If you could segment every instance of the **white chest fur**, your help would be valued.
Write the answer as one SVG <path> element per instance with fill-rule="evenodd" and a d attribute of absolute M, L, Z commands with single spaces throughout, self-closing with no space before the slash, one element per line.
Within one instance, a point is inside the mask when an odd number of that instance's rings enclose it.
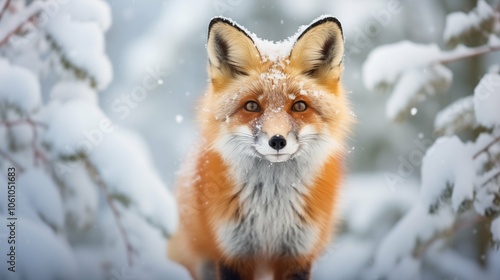
<path fill-rule="evenodd" d="M 306 217 L 305 208 L 305 198 L 308 193 L 306 175 L 311 171 L 308 167 L 300 168 L 300 163 L 294 160 L 290 160 L 284 163 L 270 163 L 264 160 L 254 160 L 234 170 L 235 181 L 240 182 L 235 188 L 235 192 L 239 192 L 240 218 L 231 222 L 219 226 L 217 233 L 219 242 L 227 255 L 232 256 L 262 256 L 266 257 L 283 256 L 294 256 L 308 253 L 312 250 L 317 240 L 318 230 L 310 224 Z"/>

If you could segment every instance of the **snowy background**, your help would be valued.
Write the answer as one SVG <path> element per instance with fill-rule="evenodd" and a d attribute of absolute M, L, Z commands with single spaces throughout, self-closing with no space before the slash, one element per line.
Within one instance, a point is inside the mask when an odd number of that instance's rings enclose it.
<path fill-rule="evenodd" d="M 6 186 L 0 190 L 0 279 L 190 279 L 184 269 L 165 259 L 166 243 L 177 222 L 171 190 L 179 164 L 196 138 L 194 119 L 197 103 L 207 84 L 205 47 L 208 23 L 214 15 L 229 16 L 263 39 L 281 40 L 295 33 L 298 27 L 323 14 L 332 14 L 342 22 L 346 43 L 344 82 L 358 122 L 349 144 L 348 175 L 341 207 L 343 221 L 336 240 L 314 268 L 313 279 L 500 279 L 500 217 L 500 54 L 500 1 L 481 1 L 427 0 L 273 1 L 212 0 L 208 1 L 60 0 L 36 1 L 0 0 L 0 151 L 1 185 L 8 186 L 7 167 L 16 166 L 16 198 L 16 273 L 9 272 L 7 219 L 9 215 Z"/>

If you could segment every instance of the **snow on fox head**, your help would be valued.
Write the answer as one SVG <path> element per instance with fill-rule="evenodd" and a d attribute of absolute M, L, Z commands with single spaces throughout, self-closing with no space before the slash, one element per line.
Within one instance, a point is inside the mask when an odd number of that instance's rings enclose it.
<path fill-rule="evenodd" d="M 303 26 L 298 33 L 284 41 L 276 43 L 262 40 L 229 19 L 217 17 L 210 22 L 207 48 L 208 52 L 210 85 L 201 105 L 200 121 L 207 143 L 226 159 L 234 163 L 247 157 L 267 160 L 272 163 L 285 162 L 296 159 L 319 159 L 325 156 L 342 152 L 347 131 L 352 121 L 352 117 L 340 81 L 344 48 L 341 25 L 335 18 L 326 16 L 317 19 L 307 26 Z"/>

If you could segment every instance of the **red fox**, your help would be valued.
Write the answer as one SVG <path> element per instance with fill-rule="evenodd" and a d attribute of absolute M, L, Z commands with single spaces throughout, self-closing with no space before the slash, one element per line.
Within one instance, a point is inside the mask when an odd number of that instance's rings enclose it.
<path fill-rule="evenodd" d="M 179 228 L 169 242 L 168 254 L 170 258 L 185 266 L 195 279 L 258 279 L 268 275 L 278 279 L 310 279 L 312 263 L 331 241 L 336 221 L 339 190 L 343 174 L 343 162 L 345 155 L 345 141 L 353 118 L 340 80 L 343 69 L 343 35 L 340 22 L 334 17 L 324 16 L 317 19 L 286 41 L 275 43 L 262 40 L 231 20 L 223 17 L 213 18 L 209 25 L 207 49 L 209 61 L 208 69 L 210 85 L 198 108 L 199 123 L 201 132 L 197 147 L 188 158 L 179 176 L 176 188 L 180 217 Z"/>

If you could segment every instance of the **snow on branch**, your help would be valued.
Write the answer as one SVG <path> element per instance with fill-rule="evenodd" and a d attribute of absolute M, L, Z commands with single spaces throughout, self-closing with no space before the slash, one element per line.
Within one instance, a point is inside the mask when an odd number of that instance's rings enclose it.
<path fill-rule="evenodd" d="M 459 99 L 447 106 L 438 113 L 435 119 L 434 126 L 434 133 L 439 136 L 446 135 L 451 135 L 466 129 L 473 129 L 482 126 L 486 128 L 493 128 L 500 125 L 500 112 L 497 108 L 497 104 L 500 104 L 500 76 L 496 70 L 485 75 L 476 87 L 473 96 L 467 96 Z M 478 117 L 480 120 L 478 123 Z"/>
<path fill-rule="evenodd" d="M 433 266 L 445 276 L 454 271 L 456 264 L 462 264 L 464 272 L 461 276 L 472 279 L 479 275 L 487 275 L 493 267 L 481 267 L 449 248 L 454 246 L 445 243 L 445 239 L 460 238 L 456 233 L 471 226 L 491 224 L 491 234 L 493 243 L 500 247 L 500 79 L 497 66 L 492 66 L 475 88 L 474 94 L 458 99 L 439 112 L 434 121 L 435 132 L 439 137 L 422 158 L 420 199 L 416 206 L 404 216 L 385 238 L 376 252 L 373 268 L 368 276 L 384 277 L 388 279 L 420 279 L 421 266 Z M 466 43 L 464 37 L 479 30 L 482 34 L 473 34 L 475 39 L 482 35 L 485 39 L 478 47 L 467 47 L 460 45 L 449 51 L 442 50 L 435 44 L 423 45 L 406 41 L 380 47 L 371 52 L 363 66 L 363 81 L 368 89 L 388 88 L 391 92 L 385 113 L 391 120 L 400 120 L 406 115 L 410 108 L 427 96 L 446 89 L 452 82 L 452 73 L 444 64 L 500 51 L 500 40 L 493 29 L 500 27 L 499 16 L 485 1 L 479 0 L 476 9 L 467 14 L 455 13 L 448 17 L 444 39 Z M 455 134 L 464 130 L 470 140 L 462 142 Z M 439 254 L 445 256 L 442 261 L 435 256 Z M 493 20 L 495 27 L 490 26 Z"/>
<path fill-rule="evenodd" d="M 498 176 L 500 175 L 500 167 L 498 164 L 500 161 L 500 137 L 496 137 L 489 133 L 482 133 L 477 138 L 474 144 L 473 143 L 474 161 L 476 166 L 477 174 L 475 191 L 474 208 L 478 214 L 488 216 L 493 216 L 500 213 L 500 193 Z"/>
<path fill-rule="evenodd" d="M 500 142 L 500 136 L 489 141 L 485 146 L 475 153 L 473 158 L 475 159 L 479 157 L 481 154 L 482 153 L 487 152 L 491 147 L 499 142 Z M 486 134 L 482 134 L 481 136 L 485 135 Z M 479 143 L 479 140 L 478 141 Z"/>
<path fill-rule="evenodd" d="M 452 72 L 447 68 L 439 64 L 434 64 L 424 68 L 418 68 L 406 71 L 400 78 L 394 87 L 392 94 L 387 103 L 386 112 L 387 117 L 392 120 L 402 120 L 407 114 L 413 106 L 422 101 L 425 100 L 426 96 L 435 94 L 437 92 L 446 90 L 450 86 L 452 78 Z"/>
<path fill-rule="evenodd" d="M 487 36 L 495 31 L 495 22 L 498 21 L 498 16 L 494 9 L 484 0 L 479 0 L 476 7 L 468 13 L 456 12 L 449 14 L 446 19 L 444 34 L 443 36 L 446 43 L 450 45 L 456 45 L 465 41 L 466 38 L 472 35 L 481 36 Z"/>
<path fill-rule="evenodd" d="M 430 94 L 447 89 L 451 82 L 452 78 L 452 73 L 445 67 L 435 62 L 443 55 L 437 45 L 419 45 L 408 41 L 404 41 L 395 44 L 380 47 L 371 52 L 363 66 L 363 80 L 366 87 L 371 90 L 383 88 L 392 88 L 392 93 L 387 103 L 386 112 L 387 117 L 392 120 L 400 120 L 406 115 L 410 108 Z"/>
<path fill-rule="evenodd" d="M 434 44 L 424 45 L 416 44 L 410 41 L 402 41 L 394 44 L 382 46 L 375 49 L 370 53 L 363 66 L 363 80 L 364 84 L 368 89 L 373 90 L 390 86 L 396 83 L 402 73 L 414 68 L 424 67 L 433 63 L 439 59 L 442 53 L 438 46 Z"/>
<path fill-rule="evenodd" d="M 25 228 L 19 236 L 19 267 L 30 267 L 29 274 L 20 276 L 29 279 L 87 279 L 90 274 L 94 278 L 108 278 L 110 270 L 127 264 L 140 263 L 141 276 L 161 272 L 166 276 L 170 272 L 164 251 L 166 238 L 173 232 L 177 224 L 177 210 L 175 201 L 155 169 L 146 147 L 138 135 L 124 129 L 116 130 L 108 116 L 99 107 L 97 91 L 106 88 L 112 79 L 111 63 L 105 52 L 104 34 L 111 26 L 111 12 L 109 4 L 101 0 L 42 1 L 5 1 L 0 3 L 0 46 L 3 55 L 0 59 L 0 166 L 16 166 L 19 183 L 25 186 L 17 193 L 25 203 L 19 204 L 20 228 Z M 16 38 L 28 43 L 16 48 Z M 48 259 L 44 255 L 47 251 L 54 252 Z M 0 279 L 6 278 L 5 271 L 0 271 Z M 0 217 L 2 212 L 4 202 L 0 201 Z M 42 92 L 47 101 L 43 103 Z"/>
<path fill-rule="evenodd" d="M 487 128 L 500 127 L 500 109 L 499 111 L 500 103 L 500 75 L 495 73 L 488 73 L 482 78 L 480 82 L 477 86 L 474 91 L 474 101 L 475 115 L 478 123 Z"/>
<path fill-rule="evenodd" d="M 102 179 L 96 167 L 85 157 L 83 159 L 86 167 L 89 173 L 98 187 L 101 189 L 110 208 L 124 243 L 126 248 L 128 265 L 131 267 L 133 266 L 133 255 L 135 250 L 131 243 L 127 232 L 122 224 L 121 215 L 118 209 L 115 205 L 115 202 L 111 194 L 107 185 Z"/>
<path fill-rule="evenodd" d="M 450 51 L 444 51 L 434 44 L 424 45 L 406 41 L 380 47 L 371 52 L 363 66 L 363 81 L 366 87 L 371 90 L 389 88 L 392 92 L 387 104 L 386 113 L 387 117 L 392 120 L 402 120 L 408 113 L 410 108 L 434 93 L 446 90 L 452 82 L 452 73 L 449 69 L 442 65 L 451 62 L 500 50 L 500 39 L 492 34 L 487 45 L 471 48 L 460 46 Z"/>
<path fill-rule="evenodd" d="M 425 256 L 428 264 L 438 271 L 442 272 L 443 275 L 460 275 L 460 279 L 463 280 L 492 279 L 489 272 L 480 265 L 475 259 L 464 256 L 455 250 L 444 247 L 446 241 L 433 243 L 433 246 L 427 252 Z"/>
<path fill-rule="evenodd" d="M 102 174 L 102 178 L 108 185 L 112 194 L 118 198 L 123 197 L 128 198 L 126 206 L 145 220 L 149 224 L 158 230 L 166 237 L 170 236 L 173 232 L 177 225 L 177 208 L 175 200 L 159 177 L 154 166 L 151 163 L 147 149 L 141 139 L 134 133 L 122 129 L 106 135 L 101 144 L 95 146 L 94 150 L 89 156 L 89 160 L 100 170 L 107 170 Z"/>
<path fill-rule="evenodd" d="M 4 14 L 7 10 L 11 2 L 11 0 L 5 0 L 4 4 L 0 11 L 0 20 L 1 20 Z"/>
<path fill-rule="evenodd" d="M 89 80 L 92 87 L 101 90 L 106 88 L 112 80 L 112 68 L 111 63 L 105 52 L 104 32 L 108 29 L 111 23 L 111 13 L 108 5 L 101 1 L 96 0 L 88 1 L 77 0 L 72 5 L 62 6 L 64 12 L 60 12 L 49 20 L 45 29 L 47 34 L 47 38 L 52 47 L 60 57 L 61 62 L 64 67 L 69 70 L 80 80 Z M 73 35 L 78 33 L 78 37 Z"/>
<path fill-rule="evenodd" d="M 92 87 L 101 90 L 107 87 L 111 81 L 112 77 L 112 70 L 111 63 L 104 51 L 104 37 L 101 30 L 96 23 L 92 22 L 84 23 L 74 21 L 68 16 L 60 16 L 53 19 L 53 21 L 47 26 L 48 40 L 51 44 L 54 50 L 60 55 L 62 65 L 73 73 L 79 79 L 84 80 L 88 79 Z M 67 36 L 70 34 L 79 34 L 79 36 Z"/>
<path fill-rule="evenodd" d="M 465 129 L 471 129 L 477 126 L 477 123 L 475 117 L 474 102 L 472 96 L 467 96 L 457 100 L 440 111 L 437 115 L 434 122 L 434 133 L 439 136 L 448 135 L 452 135 L 456 133 Z"/>
<path fill-rule="evenodd" d="M 18 112 L 23 115 L 29 114 L 42 105 L 42 101 L 40 84 L 35 74 L 26 68 L 10 64 L 8 60 L 0 57 L 0 106 L 5 106 L 14 108 Z"/>
<path fill-rule="evenodd" d="M 428 207 L 430 213 L 435 213 L 443 203 L 451 199 L 451 204 L 454 211 L 460 213 L 474 205 L 477 213 L 481 215 L 495 212 L 496 198 L 500 196 L 500 191 L 497 184 L 493 182 L 499 175 L 500 170 L 497 161 L 500 156 L 499 142 L 500 137 L 494 137 L 490 134 L 482 133 L 474 143 L 462 143 L 457 136 L 439 138 L 432 147 L 428 149 L 423 159 L 422 174 L 422 186 L 421 195 L 422 203 Z"/>
<path fill-rule="evenodd" d="M 20 173 L 24 173 L 25 172 L 25 168 L 19 163 L 18 162 L 18 161 L 13 158 L 6 152 L 1 149 L 0 150 L 0 157 L 2 157 L 8 161 L 18 169 Z"/>
<path fill-rule="evenodd" d="M 32 220 L 47 224 L 56 232 L 61 231 L 64 227 L 64 215 L 62 199 L 58 187 L 51 178 L 47 176 L 47 172 L 40 168 L 32 168 L 19 177 L 19 182 L 23 187 L 20 191 L 26 205 L 21 207 L 20 211 L 23 216 L 28 217 Z"/>
<path fill-rule="evenodd" d="M 108 31 L 111 25 L 112 19 L 110 6 L 105 1 L 99 0 L 71 0 L 71 5 L 61 5 L 61 9 L 60 13 L 71 14 L 72 20 L 80 22 L 95 22 L 103 32 Z"/>
<path fill-rule="evenodd" d="M 454 211 L 463 211 L 466 205 L 473 200 L 474 190 L 475 171 L 472 150 L 460 141 L 457 136 L 439 138 L 427 151 L 423 159 L 422 172 L 422 185 L 421 194 L 422 202 L 429 210 L 432 213 L 436 212 L 442 200 L 451 199 L 452 206 Z"/>
<path fill-rule="evenodd" d="M 88 79 L 93 87 L 100 89 L 105 89 L 112 79 L 112 68 L 109 60 L 105 53 L 104 44 L 104 34 L 109 28 L 111 24 L 111 13 L 109 5 L 99 0 L 75 0 L 70 3 L 56 3 L 57 9 L 49 15 L 40 13 L 46 9 L 52 10 L 50 1 L 33 1 L 28 7 L 13 15 L 0 25 L 0 46 L 8 42 L 11 36 L 20 32 L 25 24 L 37 18 L 40 14 L 44 15 L 41 20 L 43 24 L 38 31 L 45 31 L 48 40 L 54 49 L 61 57 L 61 62 L 65 68 L 73 72 L 76 77 L 82 79 Z"/>
<path fill-rule="evenodd" d="M 461 45 L 457 46 L 454 50 L 448 51 L 442 51 L 442 57 L 438 60 L 434 62 L 438 63 L 442 63 L 444 64 L 465 59 L 486 54 L 493 52 L 500 51 L 500 39 L 495 35 L 491 35 L 488 37 L 488 41 L 486 45 L 471 48 Z"/>
<path fill-rule="evenodd" d="M 16 126 L 24 125 L 28 125 L 31 130 L 31 149 L 33 153 L 34 166 L 38 166 L 38 163 L 41 161 L 46 168 L 49 164 L 44 152 L 38 146 L 39 135 L 38 130 L 40 128 L 47 129 L 47 125 L 43 123 L 36 121 L 29 117 L 25 119 L 19 119 L 12 121 L 4 121 L 0 120 L 0 126 L 3 126 L 9 129 Z"/>
<path fill-rule="evenodd" d="M 479 215 L 475 215 L 470 218 L 456 219 L 455 215 L 449 207 L 445 207 L 433 215 L 429 215 L 428 211 L 428 207 L 420 202 L 414 205 L 414 207 L 403 217 L 383 240 L 376 252 L 373 265 L 366 275 L 368 279 L 373 279 L 373 275 L 387 279 L 401 279 L 402 272 L 406 279 L 420 279 L 419 274 L 422 259 L 427 258 L 432 259 L 429 255 L 434 255 L 440 251 L 436 251 L 436 246 L 443 243 L 439 241 L 450 240 L 456 233 L 469 229 L 482 223 L 488 222 L 488 218 Z"/>
<path fill-rule="evenodd" d="M 500 168 L 492 168 L 478 177 L 477 171 L 484 169 L 485 161 L 492 160 L 496 162 L 500 155 L 499 140 L 489 134 L 484 133 L 473 143 L 462 143 L 457 136 L 439 138 L 427 151 L 423 159 L 422 174 L 422 184 L 420 200 L 411 211 L 407 213 L 384 239 L 377 251 L 371 273 L 391 279 L 398 276 L 394 271 L 404 271 L 409 270 L 412 276 L 418 275 L 421 259 L 428 257 L 426 252 L 435 247 L 437 241 L 453 237 L 456 233 L 481 223 L 487 223 L 500 211 L 500 192 L 498 180 L 485 182 L 477 178 L 490 178 L 499 176 Z M 492 240 L 497 244 L 500 234 L 496 220 L 491 226 Z M 469 209 L 473 204 L 476 211 L 471 218 L 459 218 L 457 214 Z"/>
<path fill-rule="evenodd" d="M 476 190 L 474 205 L 476 212 L 482 215 L 491 217 L 500 214 L 500 193 L 499 186 L 500 180 L 497 179 L 500 175 L 500 168 L 494 168 L 484 173 L 478 180 L 478 186 Z"/>
<path fill-rule="evenodd" d="M 417 259 L 413 257 L 416 248 L 437 234 L 444 231 L 453 226 L 454 218 L 451 211 L 444 209 L 435 215 L 428 215 L 427 207 L 418 202 L 395 226 L 388 235 L 385 236 L 375 255 L 373 267 L 368 275 L 374 275 L 378 277 L 389 276 L 390 279 L 397 279 L 398 275 L 396 271 L 404 270 L 405 264 L 410 265 L 411 270 L 406 273 L 416 274 L 416 268 L 410 264 L 418 265 Z"/>
<path fill-rule="evenodd" d="M 500 216 L 499 216 L 491 223 L 491 227 L 492 239 L 496 246 L 499 247 L 500 247 Z"/>
<path fill-rule="evenodd" d="M 49 150 L 52 156 L 65 161 L 74 158 L 87 157 L 98 170 L 107 170 L 100 175 L 109 188 L 111 194 L 116 198 L 123 198 L 122 203 L 147 221 L 151 225 L 159 230 L 166 236 L 173 232 L 177 222 L 176 215 L 170 215 L 176 212 L 176 205 L 174 200 L 152 166 L 147 150 L 142 142 L 135 134 L 122 129 L 116 129 L 109 118 L 100 109 L 87 88 L 79 84 L 70 83 L 56 85 L 51 92 L 59 98 L 52 101 L 47 107 L 44 113 L 44 122 L 49 125 L 43 139 L 44 144 Z M 56 173 L 59 178 L 66 178 L 74 170 L 70 168 L 57 168 Z M 60 94 L 60 89 L 72 89 L 73 97 L 66 94 Z M 140 188 L 136 187 L 146 185 L 148 187 Z"/>
<path fill-rule="evenodd" d="M 35 18 L 42 10 L 42 6 L 40 1 L 33 1 L 27 8 L 23 9 L 20 13 L 13 17 L 9 18 L 8 22 L 2 23 L 0 26 L 0 46 L 1 46 L 8 42 L 11 36 L 15 34 L 21 30 L 23 26 L 31 20 Z M 7 0 L 0 15 L 0 20 L 3 16 L 3 15 L 7 9 L 11 1 Z"/>

